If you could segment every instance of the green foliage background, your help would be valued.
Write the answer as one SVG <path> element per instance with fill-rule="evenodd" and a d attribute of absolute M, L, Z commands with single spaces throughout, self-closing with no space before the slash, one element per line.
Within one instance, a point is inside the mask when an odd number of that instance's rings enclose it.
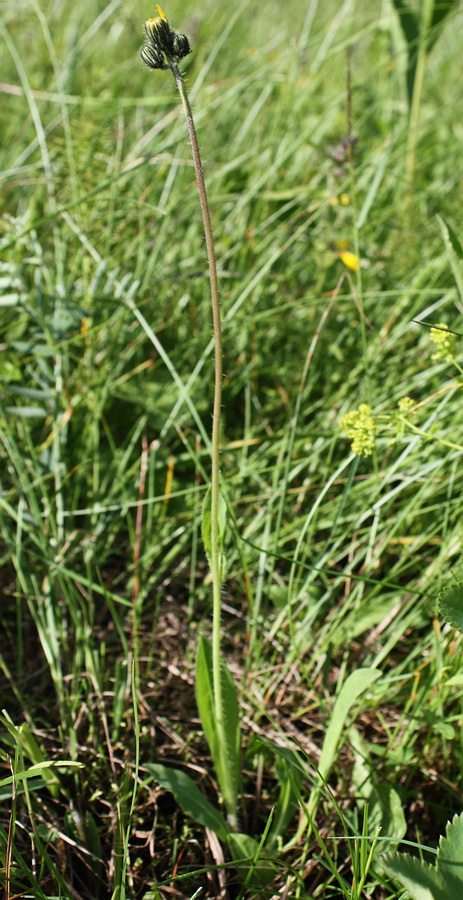
<path fill-rule="evenodd" d="M 224 630 L 252 727 L 292 734 L 291 724 L 320 749 L 333 704 L 347 674 L 363 664 L 384 673 L 357 709 L 358 741 L 346 728 L 336 765 L 338 788 L 357 816 L 350 775 L 354 759 L 399 792 L 411 834 L 433 843 L 461 804 L 460 638 L 437 618 L 437 596 L 443 582 L 459 575 L 461 548 L 461 410 L 459 371 L 447 361 L 435 362 L 426 321 L 461 331 L 460 257 L 445 241 L 436 214 L 443 216 L 460 240 L 462 99 L 455 76 L 460 60 L 461 7 L 456 3 L 426 61 L 413 183 L 406 178 L 409 120 L 406 43 L 390 2 L 191 2 L 172 0 L 165 11 L 175 28 L 188 33 L 193 50 L 184 67 L 196 118 L 216 236 L 224 325 L 224 434 L 222 462 L 237 530 L 229 538 Z M 204 243 L 186 130 L 170 73 L 147 72 L 137 55 L 143 40 L 141 24 L 155 9 L 142 3 L 5 2 L 2 17 L 0 286 L 1 517 L 3 602 L 2 703 L 15 723 L 39 735 L 36 746 L 5 728 L 2 761 L 17 753 L 26 765 L 51 757 L 84 762 L 84 769 L 58 777 L 61 809 L 50 813 L 50 780 L 41 782 L 43 822 L 76 836 L 69 810 L 83 803 L 95 830 L 106 866 L 99 895 L 125 880 L 123 867 L 108 877 L 107 859 L 131 831 L 129 777 L 135 742 L 142 762 L 164 761 L 164 739 L 152 741 L 160 716 L 172 716 L 182 740 L 193 745 L 191 663 L 199 627 L 207 629 L 211 602 L 200 536 L 201 503 L 209 476 L 212 343 Z M 354 458 L 337 424 L 341 416 L 365 401 L 390 425 L 370 459 Z M 409 427 L 393 418 L 402 397 L 412 396 L 418 407 Z M 360 256 L 362 267 L 350 274 L 337 254 L 345 248 Z M 147 700 L 139 709 L 141 732 L 135 727 L 130 682 Z M 104 823 L 104 804 L 118 810 L 119 838 Z M 159 879 L 171 871 L 166 839 L 156 863 Z M 142 873 L 128 892 L 141 897 L 148 881 Z M 179 676 L 171 693 L 169 669 L 173 656 Z M 142 820 L 147 799 L 141 787 L 136 807 Z M 60 875 L 44 860 L 43 869 L 60 884 Z M 386 890 L 379 875 L 371 890 Z"/>

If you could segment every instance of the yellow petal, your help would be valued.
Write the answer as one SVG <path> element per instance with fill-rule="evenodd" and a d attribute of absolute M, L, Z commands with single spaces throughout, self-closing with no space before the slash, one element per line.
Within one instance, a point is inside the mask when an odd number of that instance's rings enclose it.
<path fill-rule="evenodd" d="M 359 267 L 359 259 L 357 255 L 349 251 L 338 251 L 338 255 L 339 257 L 346 267 L 353 271 L 358 271 Z"/>
<path fill-rule="evenodd" d="M 164 13 L 162 9 L 159 5 L 156 5 L 156 7 L 160 17 L 165 21 L 167 22 L 167 18 Z"/>

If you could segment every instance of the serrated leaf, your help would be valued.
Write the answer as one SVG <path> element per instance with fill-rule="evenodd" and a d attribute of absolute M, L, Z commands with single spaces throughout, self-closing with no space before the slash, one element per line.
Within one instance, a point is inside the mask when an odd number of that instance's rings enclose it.
<path fill-rule="evenodd" d="M 221 685 L 224 710 L 222 736 L 218 731 L 215 709 L 213 680 L 212 647 L 205 637 L 201 636 L 199 641 L 196 671 L 195 691 L 197 704 L 204 732 L 209 746 L 221 792 L 227 809 L 234 817 L 236 813 L 237 803 L 241 780 L 241 741 L 239 707 L 236 687 L 223 659 L 221 665 Z"/>
<path fill-rule="evenodd" d="M 193 780 L 183 771 L 155 763 L 147 763 L 146 768 L 162 786 L 173 794 L 181 809 L 195 821 L 216 833 L 222 841 L 226 841 L 228 833 L 228 827 L 223 816 L 204 796 Z"/>
<path fill-rule="evenodd" d="M 442 591 L 439 598 L 439 609 L 443 618 L 453 627 L 463 632 L 463 583 L 456 583 L 446 586 Z"/>
<path fill-rule="evenodd" d="M 441 837 L 438 850 L 436 866 L 431 866 L 408 854 L 404 853 L 382 857 L 381 862 L 386 873 L 397 881 L 410 892 L 413 900 L 452 900 L 463 896 L 463 814 L 456 814 L 451 822 L 447 823 L 446 830 L 446 835 Z"/>
<path fill-rule="evenodd" d="M 381 858 L 381 864 L 387 875 L 396 881 L 409 892 L 413 900 L 450 900 L 453 894 L 444 894 L 440 877 L 435 867 L 422 862 L 418 859 L 405 853 L 387 855 Z"/>
<path fill-rule="evenodd" d="M 446 830 L 446 835 L 441 837 L 438 850 L 437 859 L 437 869 L 440 875 L 445 888 L 447 897 L 463 897 L 463 814 L 456 814 L 451 822 L 447 823 Z"/>

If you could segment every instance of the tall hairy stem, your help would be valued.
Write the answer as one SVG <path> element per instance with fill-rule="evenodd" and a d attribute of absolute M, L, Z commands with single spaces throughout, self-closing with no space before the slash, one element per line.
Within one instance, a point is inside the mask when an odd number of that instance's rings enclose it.
<path fill-rule="evenodd" d="M 223 735 L 223 702 L 222 697 L 220 635 L 221 625 L 221 585 L 222 581 L 221 560 L 219 549 L 219 512 L 220 466 L 219 447 L 222 389 L 222 346 L 221 321 L 216 260 L 209 208 L 196 132 L 190 104 L 182 77 L 176 64 L 170 63 L 183 106 L 189 134 L 197 182 L 207 250 L 210 284 L 215 354 L 214 367 L 214 395 L 211 446 L 211 536 L 210 565 L 213 590 L 213 636 L 212 640 L 214 696 L 214 703 L 218 735 Z"/>

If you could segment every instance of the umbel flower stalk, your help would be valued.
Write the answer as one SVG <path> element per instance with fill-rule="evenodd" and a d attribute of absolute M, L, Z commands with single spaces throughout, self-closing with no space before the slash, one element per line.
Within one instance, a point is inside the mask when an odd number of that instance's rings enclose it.
<path fill-rule="evenodd" d="M 230 824 L 235 828 L 237 823 L 237 793 L 227 772 L 234 767 L 230 759 L 224 704 L 224 689 L 227 694 L 227 680 L 224 676 L 220 645 L 221 613 L 221 588 L 223 577 L 224 559 L 222 548 L 224 530 L 222 526 L 224 502 L 220 492 L 220 468 L 219 445 L 222 391 L 222 348 L 221 325 L 216 258 L 207 196 L 200 154 L 192 112 L 183 79 L 178 67 L 178 62 L 191 52 L 188 37 L 172 30 L 162 9 L 157 5 L 158 16 L 146 21 L 144 28 L 147 41 L 140 54 L 142 59 L 150 69 L 171 69 L 182 103 L 188 129 L 199 195 L 207 252 L 213 325 L 214 347 L 214 393 L 211 444 L 211 484 L 204 511 L 203 530 L 204 536 L 206 517 L 208 535 L 204 537 L 210 568 L 213 594 L 212 655 L 212 681 L 214 724 L 215 733 L 210 740 L 203 722 L 211 749 L 228 812 Z M 235 737 L 239 735 L 238 727 Z"/>

